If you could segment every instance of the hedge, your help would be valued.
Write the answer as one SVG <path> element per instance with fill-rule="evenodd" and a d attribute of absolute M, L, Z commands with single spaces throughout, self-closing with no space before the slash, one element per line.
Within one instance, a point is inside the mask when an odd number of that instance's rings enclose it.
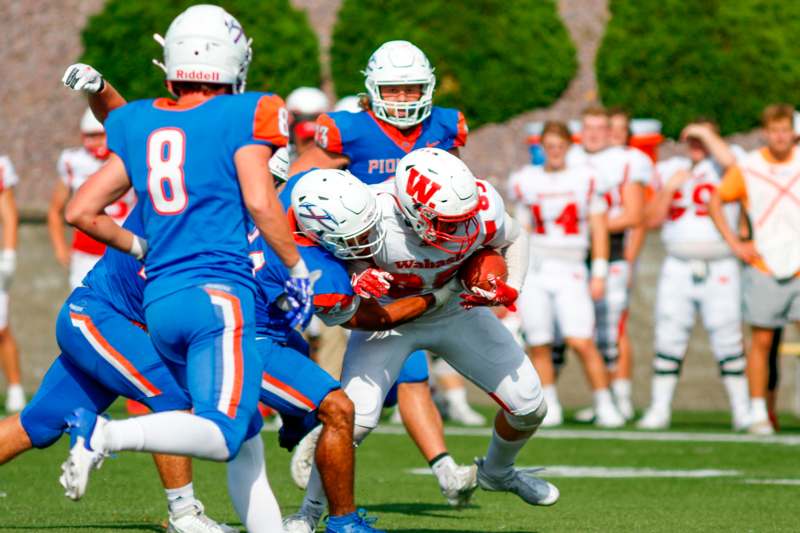
<path fill-rule="evenodd" d="M 128 0 L 109 0 L 102 11 L 90 19 L 82 34 L 85 53 L 80 60 L 94 66 L 118 88 L 127 99 L 147 98 L 167 95 L 162 71 L 151 63 L 152 58 L 163 59 L 162 48 L 151 38 L 154 33 L 165 34 L 170 22 L 181 12 L 191 5 L 196 4 L 197 0 L 168 0 L 140 2 Z M 251 90 L 268 90 L 285 96 L 297 86 L 319 86 L 321 80 L 317 38 L 308 23 L 305 12 L 292 8 L 287 0 L 224 0 L 217 3 L 236 17 L 244 28 L 247 36 L 253 39 L 253 60 L 249 69 L 247 88 Z"/>
<path fill-rule="evenodd" d="M 438 105 L 458 108 L 464 112 L 471 126 L 502 121 L 522 112 L 551 104 L 558 98 L 575 74 L 577 65 L 575 49 L 557 13 L 555 2 L 548 0 L 475 0 L 457 5 L 447 0 L 416 2 L 393 0 L 344 0 L 334 29 L 331 53 L 331 69 L 337 93 L 342 96 L 365 91 L 362 71 L 373 51 L 385 41 L 397 39 L 410 40 L 425 52 L 436 69 L 437 84 L 434 102 Z"/>
<path fill-rule="evenodd" d="M 681 0 L 613 0 L 610 7 L 612 15 L 596 63 L 600 95 L 604 104 L 628 108 L 635 116 L 652 116 L 663 121 L 665 134 L 676 137 L 685 123 L 698 116 L 708 116 L 718 121 L 724 134 L 747 130 L 757 125 L 763 106 L 792 99 L 800 82 L 800 57 L 797 53 L 796 37 L 800 32 L 800 3 L 777 0 L 707 0 L 696 2 Z"/>

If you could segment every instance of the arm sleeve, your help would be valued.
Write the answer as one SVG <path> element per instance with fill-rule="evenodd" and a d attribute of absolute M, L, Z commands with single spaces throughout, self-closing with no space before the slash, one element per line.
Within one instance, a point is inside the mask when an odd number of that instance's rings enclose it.
<path fill-rule="evenodd" d="M 350 294 L 330 294 L 315 294 L 314 299 L 315 313 L 326 325 L 330 327 L 342 324 L 346 322 L 354 315 L 358 308 L 361 299 L 356 295 Z"/>
<path fill-rule="evenodd" d="M 341 132 L 334 119 L 329 114 L 322 114 L 317 117 L 316 124 L 315 141 L 318 146 L 326 151 L 338 154 L 343 154 L 343 145 Z"/>
<path fill-rule="evenodd" d="M 505 255 L 508 271 L 508 275 L 507 284 L 518 291 L 520 291 L 524 282 L 528 269 L 530 247 L 528 241 L 528 233 L 520 230 L 519 225 L 510 216 L 506 214 L 507 219 L 505 223 L 510 229 L 509 233 L 510 243 L 505 249 Z"/>
<path fill-rule="evenodd" d="M 746 199 L 747 195 L 743 174 L 738 166 L 732 166 L 725 173 L 722 180 L 717 189 L 721 199 L 725 202 L 731 202 Z"/>

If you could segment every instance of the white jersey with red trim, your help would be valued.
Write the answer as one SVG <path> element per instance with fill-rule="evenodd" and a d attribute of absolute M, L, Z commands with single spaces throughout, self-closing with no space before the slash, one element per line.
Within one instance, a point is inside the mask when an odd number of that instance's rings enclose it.
<path fill-rule="evenodd" d="M 14 167 L 9 157 L 7 156 L 0 156 L 0 190 L 2 190 L 13 187 L 18 184 L 19 179 Z"/>
<path fill-rule="evenodd" d="M 57 168 L 60 179 L 73 195 L 86 182 L 88 178 L 103 166 L 104 161 L 95 157 L 83 147 L 66 149 L 62 151 L 57 164 Z M 133 187 L 127 191 L 125 195 L 104 210 L 120 226 L 124 221 L 136 202 L 136 197 Z M 92 239 L 84 233 L 76 229 L 72 243 L 73 250 L 96 256 L 102 255 L 105 249 L 104 245 Z"/>
<path fill-rule="evenodd" d="M 589 247 L 589 219 L 591 214 L 606 213 L 606 205 L 602 193 L 597 186 L 596 171 L 585 165 L 580 165 L 554 172 L 545 171 L 543 167 L 528 165 L 510 175 L 508 186 L 508 197 L 513 198 L 516 204 L 515 214 L 518 221 L 529 230 L 532 255 L 561 255 L 568 254 L 578 260 L 582 260 Z"/>
<path fill-rule="evenodd" d="M 454 255 L 424 243 L 408 223 L 400 210 L 398 201 L 394 195 L 395 182 L 391 181 L 372 186 L 377 194 L 378 206 L 382 214 L 380 221 L 386 232 L 385 242 L 380 252 L 371 259 L 375 266 L 393 275 L 393 280 L 388 300 L 430 292 L 434 289 L 442 286 L 456 274 L 459 267 L 470 254 L 483 247 L 504 248 L 512 242 L 516 230 L 514 222 L 505 212 L 503 200 L 492 185 L 482 180 L 477 180 L 480 196 L 480 209 L 478 213 L 479 230 L 475 241 L 462 255 Z M 358 272 L 364 269 L 364 263 L 359 261 L 350 263 L 351 272 Z"/>
<path fill-rule="evenodd" d="M 708 203 L 723 174 L 723 170 L 718 163 L 711 158 L 707 158 L 693 166 L 691 160 L 685 157 L 674 157 L 657 163 L 653 183 L 655 191 L 661 190 L 668 180 L 679 171 L 689 171 L 692 176 L 674 193 L 665 222 L 662 227 L 661 234 L 662 239 L 669 252 L 671 247 L 697 243 L 722 245 L 726 256 L 731 253 L 709 215 Z M 724 210 L 730 227 L 737 227 L 740 208 L 738 203 L 732 202 L 724 205 Z M 686 255 L 684 252 L 675 255 Z M 698 253 L 709 252 L 699 250 Z"/>
<path fill-rule="evenodd" d="M 567 167 L 586 164 L 596 171 L 598 176 L 598 188 L 604 189 L 610 217 L 617 217 L 622 212 L 622 188 L 628 182 L 639 183 L 645 186 L 651 181 L 653 172 L 653 165 L 648 156 L 636 148 L 617 146 L 609 147 L 596 153 L 589 153 L 581 146 L 574 146 L 567 154 Z"/>

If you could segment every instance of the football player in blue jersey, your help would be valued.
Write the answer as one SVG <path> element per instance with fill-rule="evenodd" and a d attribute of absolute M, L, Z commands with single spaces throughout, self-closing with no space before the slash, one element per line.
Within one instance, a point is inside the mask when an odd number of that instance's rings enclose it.
<path fill-rule="evenodd" d="M 144 297 L 145 316 L 152 341 L 191 398 L 194 413 L 166 412 L 110 423 L 89 410 L 80 410 L 70 419 L 72 444 L 61 481 L 74 498 L 84 494 L 90 471 L 110 452 L 130 450 L 178 454 L 229 462 L 229 490 L 239 516 L 249 531 L 278 531 L 281 513 L 266 481 L 257 405 L 261 379 L 261 362 L 255 346 L 255 282 L 248 252 L 247 230 L 248 214 L 290 273 L 284 303 L 296 313 L 291 325 L 310 319 L 311 282 L 307 268 L 299 254 L 269 176 L 267 162 L 273 150 L 287 143 L 286 112 L 278 95 L 242 92 L 251 54 L 250 43 L 237 20 L 218 6 L 192 6 L 172 22 L 163 41 L 167 88 L 178 98 L 135 101 L 113 111 L 105 121 L 111 155 L 107 164 L 89 179 L 67 206 L 66 220 L 102 242 L 144 260 L 147 276 Z M 115 225 L 102 209 L 132 185 L 143 207 L 144 236 L 140 237 Z M 246 448 L 247 464 L 236 460 L 241 448 Z"/>
<path fill-rule="evenodd" d="M 174 379 L 156 352 L 143 328 L 142 290 L 145 282 L 141 275 L 141 263 L 128 254 L 110 248 L 94 268 L 66 300 L 57 319 L 57 340 L 62 351 L 45 374 L 39 389 L 23 412 L 0 421 L 0 465 L 33 448 L 46 448 L 53 444 L 67 429 L 66 418 L 79 407 L 104 412 L 118 396 L 122 396 L 142 402 L 154 412 L 191 409 L 191 403 L 187 395 Z M 168 533 L 189 533 L 196 532 L 219 533 L 229 531 L 204 515 L 202 504 L 193 497 L 191 460 L 185 457 L 154 454 L 154 459 L 167 494 L 169 515 Z M 136 206 L 124 224 L 129 231 L 142 232 L 140 206 Z"/>
<path fill-rule="evenodd" d="M 303 153 L 291 166 L 291 174 L 313 168 L 346 168 L 367 184 L 381 183 L 394 176 L 397 162 L 410 151 L 423 147 L 437 147 L 458 155 L 459 148 L 466 143 L 468 128 L 463 114 L 458 110 L 434 106 L 432 101 L 436 78 L 428 58 L 419 48 L 407 41 L 390 41 L 380 46 L 371 56 L 364 72 L 367 95 L 362 100 L 362 112 L 339 111 L 320 115 L 317 120 L 316 146 Z M 409 433 L 432 468 L 442 489 L 460 470 L 447 451 L 444 439 L 442 422 L 430 395 L 427 358 L 423 350 L 410 354 L 399 376 L 396 392 L 403 421 Z M 467 425 L 484 425 L 485 419 L 467 404 L 464 380 L 447 363 L 439 366 L 449 417 Z M 313 449 L 313 441 L 301 444 L 292 461 L 293 472 L 310 463 L 310 454 Z M 369 279 L 375 272 L 371 271 L 361 279 Z"/>

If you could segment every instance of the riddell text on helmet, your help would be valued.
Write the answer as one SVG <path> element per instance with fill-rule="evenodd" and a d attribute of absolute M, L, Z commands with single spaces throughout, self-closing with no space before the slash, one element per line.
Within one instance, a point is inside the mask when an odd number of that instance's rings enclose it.
<path fill-rule="evenodd" d="M 220 82 L 220 76 L 219 72 L 206 72 L 198 70 L 191 70 L 189 71 L 181 69 L 177 69 L 176 74 L 176 78 L 187 81 L 199 81 Z"/>

